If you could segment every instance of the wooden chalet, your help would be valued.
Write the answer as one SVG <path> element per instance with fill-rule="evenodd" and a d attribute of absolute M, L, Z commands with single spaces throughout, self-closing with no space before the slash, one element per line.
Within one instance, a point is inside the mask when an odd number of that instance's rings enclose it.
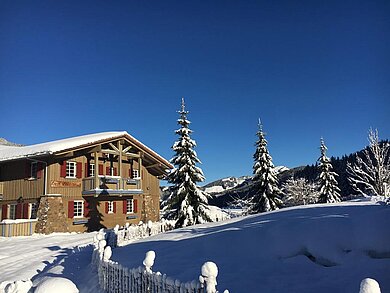
<path fill-rule="evenodd" d="M 32 219 L 37 218 L 35 231 L 41 233 L 72 231 L 80 232 L 97 230 L 101 228 L 113 228 L 116 224 L 123 225 L 127 223 L 136 224 L 150 220 L 155 221 L 159 220 L 159 180 L 172 166 L 169 162 L 126 132 L 106 132 L 65 139 L 29 146 L 0 146 L 0 210 L 1 220 L 13 219 Z"/>

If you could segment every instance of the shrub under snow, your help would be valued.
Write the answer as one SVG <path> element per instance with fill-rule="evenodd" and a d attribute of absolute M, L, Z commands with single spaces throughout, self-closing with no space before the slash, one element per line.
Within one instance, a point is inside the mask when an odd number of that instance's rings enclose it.
<path fill-rule="evenodd" d="M 78 293 L 79 291 L 75 284 L 71 281 L 68 279 L 60 277 L 52 277 L 54 278 L 50 278 L 46 279 L 39 284 L 33 293 Z"/>

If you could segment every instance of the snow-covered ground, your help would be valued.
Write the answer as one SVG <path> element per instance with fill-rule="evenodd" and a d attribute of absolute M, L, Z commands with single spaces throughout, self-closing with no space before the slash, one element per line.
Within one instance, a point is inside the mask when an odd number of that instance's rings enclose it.
<path fill-rule="evenodd" d="M 4 287 L 11 281 L 31 279 L 35 285 L 39 283 L 44 278 L 52 276 L 65 276 L 73 281 L 80 288 L 87 280 L 81 279 L 91 271 L 89 266 L 91 257 L 92 247 L 80 248 L 77 253 L 73 253 L 73 249 L 78 246 L 84 246 L 92 243 L 95 233 L 84 233 L 80 234 L 72 233 L 56 233 L 49 235 L 40 235 L 36 234 L 32 236 L 6 238 L 8 237 L 0 237 L 0 292 L 3 292 Z"/>
<path fill-rule="evenodd" d="M 370 202 L 352 202 L 333 205 L 320 205 L 306 206 L 284 209 L 279 211 L 229 220 L 222 223 L 214 223 L 195 226 L 169 232 L 138 241 L 126 247 L 114 249 L 112 259 L 132 268 L 141 265 L 146 252 L 153 249 L 157 254 L 153 270 L 165 273 L 169 276 L 184 281 L 190 281 L 198 277 L 203 263 L 210 260 L 216 263 L 219 269 L 218 286 L 220 291 L 228 289 L 232 292 L 301 292 L 334 293 L 359 292 L 360 281 L 368 277 L 376 279 L 384 292 L 390 292 L 390 206 L 381 205 Z"/>
<path fill-rule="evenodd" d="M 219 290 L 229 289 L 231 293 L 242 292 L 274 292 L 358 293 L 361 280 L 370 277 L 378 281 L 383 293 L 390 292 L 390 206 L 382 205 L 371 202 L 350 202 L 334 205 L 317 205 L 289 208 L 274 212 L 232 219 L 223 222 L 204 224 L 172 231 L 134 242 L 128 246 L 114 249 L 112 259 L 131 268 L 141 266 L 147 251 L 153 250 L 157 253 L 152 271 L 159 271 L 182 281 L 190 281 L 199 277 L 201 266 L 207 261 L 213 261 L 218 265 L 219 273 L 217 280 Z M 90 265 L 92 248 L 88 246 L 74 250 L 74 246 L 90 244 L 94 233 L 72 234 L 35 235 L 31 237 L 0 238 L 0 293 L 7 282 L 22 279 L 31 279 L 35 286 L 49 277 L 65 277 L 74 282 L 82 293 L 98 292 L 96 274 Z"/>

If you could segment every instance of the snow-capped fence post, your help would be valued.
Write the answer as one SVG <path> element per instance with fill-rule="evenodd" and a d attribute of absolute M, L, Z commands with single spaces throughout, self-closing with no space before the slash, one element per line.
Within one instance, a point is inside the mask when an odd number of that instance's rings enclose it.
<path fill-rule="evenodd" d="M 201 268 L 201 275 L 206 285 L 206 292 L 209 293 L 216 293 L 217 291 L 216 287 L 217 283 L 216 278 L 218 274 L 218 269 L 215 263 L 209 261 L 209 262 L 204 263 L 202 267 Z"/>

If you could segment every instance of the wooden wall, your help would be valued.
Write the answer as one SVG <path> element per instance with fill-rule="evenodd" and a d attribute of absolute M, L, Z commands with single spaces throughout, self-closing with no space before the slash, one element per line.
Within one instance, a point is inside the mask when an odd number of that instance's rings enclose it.
<path fill-rule="evenodd" d="M 3 184 L 3 203 L 13 202 L 17 200 L 21 197 L 25 200 L 31 200 L 36 201 L 43 194 L 44 190 L 44 172 L 42 171 L 41 178 L 37 179 L 29 179 L 26 169 L 29 165 L 31 161 L 23 160 L 19 160 L 21 161 L 16 161 L 4 163 L 1 164 L 0 169 L 0 180 Z"/>

